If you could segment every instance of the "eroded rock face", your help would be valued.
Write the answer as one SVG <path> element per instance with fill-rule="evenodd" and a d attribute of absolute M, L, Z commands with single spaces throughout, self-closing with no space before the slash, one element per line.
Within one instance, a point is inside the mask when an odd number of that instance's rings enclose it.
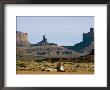
<path fill-rule="evenodd" d="M 28 40 L 28 35 L 29 34 L 18 31 L 16 31 L 16 45 L 19 46 L 30 46 L 30 44 Z"/>
<path fill-rule="evenodd" d="M 82 51 L 84 55 L 88 54 L 92 54 L 93 56 L 94 52 L 94 41 L 92 41 L 91 44 L 83 49 L 82 50 Z"/>
<path fill-rule="evenodd" d="M 63 46 L 65 47 L 69 49 L 69 50 L 73 50 L 77 52 L 82 53 L 84 55 L 91 53 L 91 52 L 94 48 L 94 28 L 90 28 L 90 32 L 86 33 L 83 33 L 83 40 L 82 41 L 78 43 L 73 46 Z"/>
<path fill-rule="evenodd" d="M 82 50 L 88 47 L 89 48 L 89 47 L 92 48 L 93 47 L 94 48 L 93 46 L 93 42 L 94 42 L 94 28 L 90 28 L 90 32 L 87 33 L 83 33 L 83 41 L 79 43 L 78 43 L 73 46 L 73 50 L 78 51 L 78 52 L 82 52 Z M 91 47 L 90 46 L 91 46 Z"/>

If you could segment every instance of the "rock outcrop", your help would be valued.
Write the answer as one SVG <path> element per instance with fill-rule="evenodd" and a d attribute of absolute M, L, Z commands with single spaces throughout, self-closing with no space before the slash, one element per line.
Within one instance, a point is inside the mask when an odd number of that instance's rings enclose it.
<path fill-rule="evenodd" d="M 52 43 L 47 42 L 47 37 L 46 39 L 44 34 L 43 36 L 43 40 L 42 40 L 36 44 L 32 44 L 31 46 L 41 46 L 50 45 L 48 46 L 52 45 L 56 45 L 55 46 L 58 44 Z"/>
<path fill-rule="evenodd" d="M 83 54 L 83 55 L 90 54 L 92 54 L 93 56 L 94 52 L 94 42 L 92 41 L 90 45 L 79 51 L 84 53 Z"/>
<path fill-rule="evenodd" d="M 85 50 L 86 52 L 86 48 L 90 49 L 88 48 L 94 49 L 94 28 L 90 28 L 90 32 L 86 33 L 83 33 L 83 41 L 77 44 L 76 44 L 73 46 L 73 50 L 80 52 L 83 52 Z"/>
<path fill-rule="evenodd" d="M 19 46 L 30 46 L 30 44 L 28 40 L 28 35 L 29 34 L 18 31 L 16 31 L 16 45 Z"/>
<path fill-rule="evenodd" d="M 90 53 L 93 48 L 94 50 L 94 28 L 90 28 L 90 32 L 87 33 L 83 33 L 83 40 L 79 43 L 78 43 L 73 46 L 63 46 L 69 49 L 70 50 L 74 50 L 81 53 L 86 54 Z"/>
<path fill-rule="evenodd" d="M 17 48 L 17 52 L 25 51 L 26 52 L 35 53 L 35 55 L 42 56 L 42 55 L 45 56 L 50 57 L 50 56 L 55 58 L 56 56 L 56 58 L 61 57 L 68 57 L 70 58 L 82 56 L 89 54 L 93 51 L 94 54 L 94 32 L 93 30 L 95 29 L 91 28 L 90 27 L 90 32 L 86 33 L 83 33 L 83 40 L 79 43 L 78 43 L 73 46 L 62 46 L 62 47 L 57 45 L 57 44 L 47 42 L 47 37 L 46 39 L 45 35 L 43 35 L 43 39 L 39 42 L 36 44 L 30 44 L 28 41 L 28 35 L 29 34 L 18 31 L 16 32 L 16 36 L 17 38 L 16 37 L 17 46 L 20 46 L 18 47 Z M 26 46 L 31 46 L 29 47 Z"/>

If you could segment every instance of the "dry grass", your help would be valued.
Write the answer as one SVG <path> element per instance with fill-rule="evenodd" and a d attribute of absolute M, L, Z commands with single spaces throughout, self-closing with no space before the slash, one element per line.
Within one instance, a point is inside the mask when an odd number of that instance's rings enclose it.
<path fill-rule="evenodd" d="M 16 73 L 19 74 L 93 74 L 94 72 L 94 63 L 91 62 L 87 63 L 81 63 L 75 62 L 77 63 L 70 61 L 65 61 L 67 62 L 62 61 L 61 63 L 63 64 L 65 72 L 59 72 L 55 70 L 57 66 L 58 62 L 54 62 L 44 61 L 38 62 L 33 60 L 29 61 L 24 60 L 20 61 L 22 60 L 16 62 Z M 54 70 L 52 71 L 48 71 L 48 72 L 44 70 L 47 69 L 48 69 L 51 68 Z"/>

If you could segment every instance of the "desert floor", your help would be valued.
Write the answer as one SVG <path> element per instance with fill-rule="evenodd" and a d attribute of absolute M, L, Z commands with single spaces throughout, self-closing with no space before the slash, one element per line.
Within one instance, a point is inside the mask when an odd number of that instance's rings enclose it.
<path fill-rule="evenodd" d="M 42 72 L 30 71 L 17 71 L 16 74 L 20 74 L 21 75 L 26 74 L 30 75 L 28 74 L 52 74 L 50 75 L 55 74 L 59 74 L 57 75 L 62 74 L 60 75 L 65 74 L 82 74 L 82 75 L 86 74 L 90 74 L 90 75 L 95 73 L 93 72 Z"/>
<path fill-rule="evenodd" d="M 16 74 L 94 74 L 94 63 L 91 62 L 87 63 L 82 62 L 84 63 L 78 63 L 77 61 L 77 63 L 69 61 L 67 62 L 61 61 L 63 62 L 61 62 L 64 68 L 64 72 L 61 72 L 57 71 L 56 67 L 57 67 L 58 62 L 50 62 L 44 61 L 40 62 L 30 61 L 17 61 L 16 64 Z"/>

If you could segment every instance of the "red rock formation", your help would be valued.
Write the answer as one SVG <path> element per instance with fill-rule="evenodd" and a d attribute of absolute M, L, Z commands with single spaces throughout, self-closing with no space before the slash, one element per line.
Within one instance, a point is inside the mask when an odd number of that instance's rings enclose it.
<path fill-rule="evenodd" d="M 28 35 L 29 34 L 18 31 L 16 31 L 16 42 L 17 46 L 30 46 L 30 44 L 28 40 Z"/>

